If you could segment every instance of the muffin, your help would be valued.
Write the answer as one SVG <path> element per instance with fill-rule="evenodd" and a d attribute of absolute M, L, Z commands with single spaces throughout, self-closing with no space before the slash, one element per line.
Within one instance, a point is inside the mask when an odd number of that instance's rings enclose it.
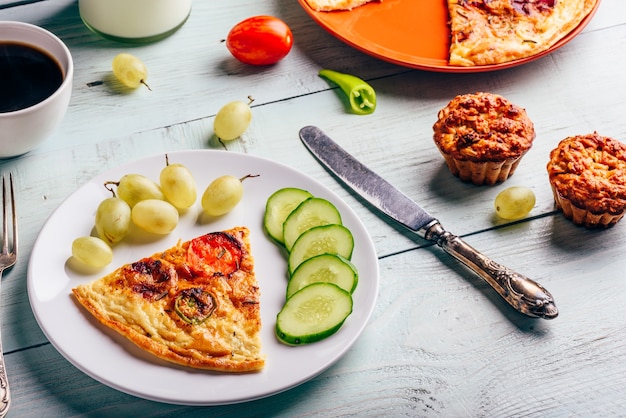
<path fill-rule="evenodd" d="M 523 108 L 516 106 L 500 95 L 480 92 L 473 94 L 458 95 L 445 107 L 439 111 L 437 122 L 433 125 L 435 143 L 443 156 L 450 171 L 461 179 L 479 185 L 491 185 L 504 181 L 513 174 L 524 154 L 531 148 L 535 135 L 534 125 Z"/>
<path fill-rule="evenodd" d="M 563 139 L 551 153 L 547 168 L 556 206 L 569 219 L 575 224 L 591 228 L 612 226 L 623 217 L 626 206 L 626 145 L 613 138 L 601 136 L 594 132 L 593 134 L 574 136 Z"/>

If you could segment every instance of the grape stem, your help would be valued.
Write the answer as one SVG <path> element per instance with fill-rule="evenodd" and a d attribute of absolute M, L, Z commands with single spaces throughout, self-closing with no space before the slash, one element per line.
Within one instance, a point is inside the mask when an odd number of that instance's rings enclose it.
<path fill-rule="evenodd" d="M 119 184 L 119 182 L 107 181 L 104 183 L 104 187 L 109 191 L 112 193 L 113 197 L 117 197 L 115 191 L 112 187 L 108 187 L 111 185 L 115 185 L 118 186 Z"/>
<path fill-rule="evenodd" d="M 252 174 L 248 174 L 238 180 L 241 182 L 242 182 L 248 178 L 251 178 L 257 177 L 261 176 L 258 174 L 252 175 Z"/>

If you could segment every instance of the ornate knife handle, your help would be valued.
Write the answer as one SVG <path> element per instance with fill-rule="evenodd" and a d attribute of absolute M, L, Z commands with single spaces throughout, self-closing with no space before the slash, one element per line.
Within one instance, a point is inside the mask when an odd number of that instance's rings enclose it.
<path fill-rule="evenodd" d="M 536 282 L 497 263 L 484 255 L 466 243 L 459 237 L 445 230 L 437 221 L 420 231 L 424 238 L 435 243 L 448 253 L 467 266 L 482 278 L 503 298 L 514 308 L 520 312 L 529 316 L 551 319 L 558 317 L 558 310 L 549 291 Z"/>

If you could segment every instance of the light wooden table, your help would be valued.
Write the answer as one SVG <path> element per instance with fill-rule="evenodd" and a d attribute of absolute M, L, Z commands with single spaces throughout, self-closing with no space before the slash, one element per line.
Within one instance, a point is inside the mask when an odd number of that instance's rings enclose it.
<path fill-rule="evenodd" d="M 196 0 L 189 20 L 176 34 L 158 43 L 136 47 L 105 41 L 90 33 L 80 21 L 76 0 L 0 1 L 0 19 L 25 21 L 46 27 L 67 42 L 75 61 L 74 91 L 66 119 L 44 145 L 21 157 L 0 162 L 0 171 L 15 173 L 22 249 L 18 265 L 4 275 L 0 308 L 3 343 L 13 399 L 10 416 L 434 416 L 613 416 L 626 415 L 626 221 L 606 231 L 590 231 L 574 226 L 555 211 L 545 169 L 549 151 L 564 137 L 594 131 L 626 141 L 626 76 L 626 4 L 621 0 L 603 0 L 595 17 L 581 35 L 555 53 L 526 65 L 494 73 L 446 74 L 412 70 L 377 60 L 340 42 L 317 25 L 294 0 L 230 0 L 226 2 Z M 190 407 L 147 401 L 116 391 L 88 377 L 63 358 L 43 335 L 31 311 L 26 290 L 27 266 L 33 243 L 50 213 L 75 190 L 98 173 L 144 156 L 176 150 L 220 148 L 211 138 L 213 116 L 224 103 L 252 95 L 255 99 L 252 125 L 241 139 L 228 144 L 228 150 L 265 157 L 293 167 L 318 179 L 352 206 L 367 227 L 379 256 L 381 284 L 376 308 L 362 336 L 340 361 L 316 378 L 286 392 L 252 402 L 218 407 Z M 439 217 L 444 225 L 493 258 L 543 283 L 554 295 L 561 315 L 553 321 L 531 319 L 514 312 L 477 277 L 441 252 L 375 214 L 325 172 L 298 141 L 298 130 L 309 123 L 322 127 L 353 154 Z M 514 176 L 503 185 L 477 188 L 460 182 L 448 173 L 430 138 L 437 111 L 457 94 L 483 90 L 499 93 L 528 110 L 539 137 Z M 295 46 L 284 62 L 268 68 L 250 68 L 233 60 L 221 41 L 236 22 L 258 13 L 280 16 L 293 29 Z M 378 91 L 379 105 L 374 115 L 357 116 L 346 113 L 334 90 L 316 74 L 323 67 L 360 75 Z M 111 57 L 122 51 L 135 52 L 148 64 L 153 92 L 141 89 L 124 96 L 97 82 L 110 76 Z M 533 188 L 538 199 L 529 219 L 509 225 L 494 219 L 492 203 L 500 189 L 521 184 Z"/>

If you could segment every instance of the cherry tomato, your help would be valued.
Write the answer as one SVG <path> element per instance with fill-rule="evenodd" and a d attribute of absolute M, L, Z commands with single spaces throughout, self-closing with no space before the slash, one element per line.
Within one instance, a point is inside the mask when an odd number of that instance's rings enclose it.
<path fill-rule="evenodd" d="M 248 18 L 235 25 L 228 34 L 226 41 L 226 45 L 228 49 L 235 58 L 243 63 L 260 66 L 274 64 L 284 58 L 290 52 L 293 42 L 293 37 L 290 28 L 281 20 L 271 16 L 262 15 Z"/>
<path fill-rule="evenodd" d="M 243 252 L 241 245 L 232 235 L 222 232 L 213 232 L 196 238 L 191 241 L 187 251 L 187 260 L 193 270 L 210 277 L 216 275 L 227 276 L 236 271 L 240 268 Z"/>

